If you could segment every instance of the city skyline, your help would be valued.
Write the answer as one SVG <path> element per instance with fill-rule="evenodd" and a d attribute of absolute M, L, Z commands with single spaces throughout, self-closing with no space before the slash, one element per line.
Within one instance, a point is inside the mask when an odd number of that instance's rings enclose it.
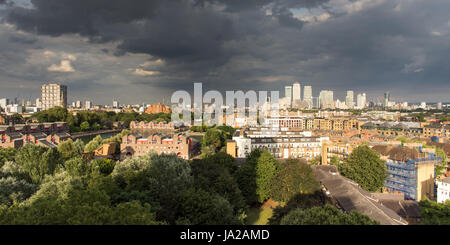
<path fill-rule="evenodd" d="M 0 97 L 38 97 L 40 85 L 54 80 L 71 88 L 67 100 L 93 100 L 97 103 L 110 103 L 112 95 L 124 103 L 131 104 L 141 101 L 157 102 L 167 98 L 178 89 L 190 90 L 194 82 L 202 82 L 207 90 L 279 90 L 297 80 L 301 85 L 312 85 L 314 98 L 322 90 L 333 90 L 336 98 L 344 98 L 348 89 L 356 93 L 366 92 L 368 101 L 381 98 L 386 90 L 406 101 L 417 102 L 424 101 L 431 102 L 446 101 L 450 87 L 448 63 L 449 38 L 447 10 L 450 6 L 449 1 L 351 1 L 347 0 L 285 1 L 268 1 L 240 3 L 228 1 L 183 1 L 171 3 L 164 1 L 141 1 L 132 3 L 93 1 L 93 5 L 75 4 L 71 1 L 33 1 L 33 6 L 28 0 L 0 1 L 0 42 L 4 48 L 0 51 L 1 67 L 0 79 L 2 83 Z"/>

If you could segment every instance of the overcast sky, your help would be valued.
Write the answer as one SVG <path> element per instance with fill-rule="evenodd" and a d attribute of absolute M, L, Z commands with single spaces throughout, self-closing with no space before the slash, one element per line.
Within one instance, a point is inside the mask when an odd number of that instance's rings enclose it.
<path fill-rule="evenodd" d="M 175 90 L 193 90 L 193 82 L 203 82 L 205 90 L 280 90 L 282 96 L 284 86 L 297 81 L 304 85 L 312 85 L 314 97 L 323 89 L 333 89 L 337 98 L 344 100 L 345 91 L 366 92 L 369 99 L 376 101 L 386 91 L 390 91 L 392 99 L 412 101 L 450 101 L 450 0 L 207 0 L 136 0 L 132 1 L 118 0 L 0 0 L 0 97 L 21 97 L 34 99 L 40 96 L 40 85 L 49 80 L 69 85 L 69 99 L 91 100 L 96 104 L 111 104 L 114 98 L 121 103 L 151 103 L 163 100 L 167 103 Z"/>

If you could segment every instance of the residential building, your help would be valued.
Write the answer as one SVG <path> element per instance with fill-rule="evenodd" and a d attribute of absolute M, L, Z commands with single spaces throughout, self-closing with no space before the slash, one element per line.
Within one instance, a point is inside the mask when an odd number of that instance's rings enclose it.
<path fill-rule="evenodd" d="M 142 156 L 147 154 L 151 152 L 158 154 L 174 154 L 183 159 L 190 159 L 193 155 L 193 148 L 194 146 L 192 138 L 186 136 L 182 134 L 165 135 L 159 134 L 150 135 L 147 137 L 143 137 L 140 135 L 131 134 L 123 137 L 121 147 L 121 159 L 128 157 L 135 156 Z"/>
<path fill-rule="evenodd" d="M 145 109 L 145 113 L 149 114 L 164 113 L 170 113 L 171 111 L 170 107 L 166 106 L 161 103 L 157 103 L 149 106 Z"/>
<path fill-rule="evenodd" d="M 406 199 L 410 199 L 420 201 L 426 197 L 430 199 L 434 199 L 434 189 L 435 167 L 442 160 L 434 155 L 421 152 L 413 148 L 403 147 L 397 147 L 385 145 L 378 145 L 371 148 L 380 154 L 382 159 L 386 161 L 388 176 L 386 180 L 385 187 L 388 192 L 399 193 L 404 193 Z"/>
<path fill-rule="evenodd" d="M 0 109 L 4 111 L 6 111 L 7 104 L 8 106 L 9 104 L 9 99 L 5 98 L 1 98 L 3 99 L 0 99 Z"/>
<path fill-rule="evenodd" d="M 256 149 L 267 150 L 276 158 L 293 158 L 311 160 L 321 155 L 322 147 L 322 142 L 330 139 L 327 137 L 315 137 L 311 136 L 311 132 L 289 131 L 283 131 L 276 128 L 245 128 L 236 131 L 232 141 L 227 142 L 227 151 L 236 153 L 234 157 L 245 158 L 252 151 Z"/>
<path fill-rule="evenodd" d="M 153 122 L 137 122 L 134 121 L 130 122 L 130 129 L 147 129 L 166 130 L 174 130 L 175 128 L 173 123 L 171 122 L 167 123 L 161 122 L 157 123 Z"/>
<path fill-rule="evenodd" d="M 44 84 L 41 88 L 41 97 L 42 109 L 45 110 L 58 106 L 61 107 L 66 107 L 67 105 L 67 86 L 65 85 L 53 84 Z"/>
<path fill-rule="evenodd" d="M 45 147 L 55 147 L 61 142 L 70 139 L 69 128 L 66 122 L 57 122 L 55 123 L 38 123 L 28 124 L 2 125 L 0 127 L 0 135 L 1 139 L 0 144 L 0 148 L 6 148 L 11 147 L 18 148 L 24 145 L 29 143 L 33 143 L 41 145 Z"/>
<path fill-rule="evenodd" d="M 437 200 L 435 200 L 439 203 L 444 203 L 448 200 L 450 200 L 450 177 L 448 177 L 440 180 L 436 180 L 437 190 Z"/>
<path fill-rule="evenodd" d="M 86 101 L 85 104 L 85 109 L 88 110 L 92 108 L 92 102 L 90 101 Z"/>

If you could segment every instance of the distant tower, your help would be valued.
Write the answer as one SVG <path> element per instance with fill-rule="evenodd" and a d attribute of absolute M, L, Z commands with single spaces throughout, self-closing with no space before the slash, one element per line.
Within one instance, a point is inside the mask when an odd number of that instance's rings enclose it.
<path fill-rule="evenodd" d="M 319 104 L 320 108 L 325 109 L 334 109 L 334 92 L 329 90 L 323 90 L 320 92 L 319 99 Z"/>
<path fill-rule="evenodd" d="M 300 104 L 301 100 L 301 84 L 297 82 L 293 84 L 293 99 L 292 99 L 294 104 Z"/>
<path fill-rule="evenodd" d="M 285 97 L 288 101 L 288 105 L 290 106 L 292 101 L 292 86 L 285 86 Z"/>
<path fill-rule="evenodd" d="M 313 106 L 312 89 L 312 87 L 310 86 L 305 86 L 304 89 L 304 93 L 303 100 L 307 102 L 309 106 L 309 108 L 310 110 Z"/>
<path fill-rule="evenodd" d="M 359 109 L 363 109 L 365 108 L 366 100 L 366 94 L 364 93 L 360 94 L 358 94 L 357 97 L 357 108 Z"/>
<path fill-rule="evenodd" d="M 66 85 L 54 84 L 45 84 L 41 86 L 41 100 L 42 110 L 46 110 L 52 108 L 56 106 L 65 107 L 67 107 L 67 87 Z"/>
<path fill-rule="evenodd" d="M 348 92 L 347 90 L 346 101 L 345 103 L 348 109 L 353 109 L 354 105 L 354 92 L 350 90 Z"/>
<path fill-rule="evenodd" d="M 384 95 L 384 101 L 383 105 L 385 108 L 388 107 L 390 98 L 390 93 L 388 92 L 387 91 Z"/>

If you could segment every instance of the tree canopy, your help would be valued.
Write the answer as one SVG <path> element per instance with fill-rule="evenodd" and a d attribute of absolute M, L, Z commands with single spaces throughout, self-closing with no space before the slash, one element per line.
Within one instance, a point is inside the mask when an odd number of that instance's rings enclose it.
<path fill-rule="evenodd" d="M 319 190 L 319 184 L 315 177 L 311 167 L 305 162 L 294 159 L 290 159 L 281 164 L 280 171 L 276 175 L 271 181 L 271 188 L 272 196 L 275 200 L 280 201 L 287 202 L 292 199 L 295 195 L 300 194 L 311 194 L 318 190 Z"/>
<path fill-rule="evenodd" d="M 370 192 L 374 192 L 379 191 L 384 186 L 387 175 L 387 171 L 385 163 L 380 157 L 379 154 L 372 150 L 366 145 L 361 145 L 353 150 L 349 157 L 343 163 L 339 165 L 339 172 L 344 176 L 351 179 L 360 185 L 364 189 Z"/>
<path fill-rule="evenodd" d="M 357 212 L 353 211 L 349 214 L 347 214 L 330 205 L 326 205 L 322 207 L 315 207 L 308 209 L 296 209 L 290 212 L 284 217 L 282 219 L 280 223 L 282 225 L 376 225 L 380 223 L 372 220 L 368 217 Z"/>
<path fill-rule="evenodd" d="M 444 203 L 439 203 L 433 202 L 427 199 L 425 199 L 419 202 L 419 203 L 421 211 L 421 224 L 426 225 L 450 225 L 450 201 L 448 200 Z"/>

